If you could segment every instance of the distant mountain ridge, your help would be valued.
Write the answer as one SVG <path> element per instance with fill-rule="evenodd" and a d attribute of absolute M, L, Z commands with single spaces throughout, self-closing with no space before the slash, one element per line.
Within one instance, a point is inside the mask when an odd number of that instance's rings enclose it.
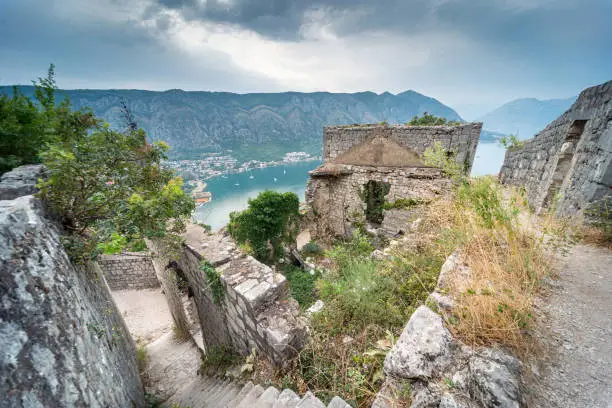
<path fill-rule="evenodd" d="M 297 92 L 237 94 L 231 93 L 172 90 L 166 91 L 120 90 L 58 90 L 58 100 L 69 97 L 74 108 L 91 107 L 94 113 L 115 127 L 123 126 L 119 103 L 123 98 L 134 115 L 139 126 L 146 130 L 151 140 L 164 140 L 170 144 L 175 158 L 195 158 L 206 152 L 232 150 L 238 158 L 268 160 L 280 158 L 285 152 L 301 150 L 316 154 L 321 152 L 322 129 L 324 125 L 387 122 L 392 123 L 404 123 L 416 116 L 426 112 L 452 120 L 458 121 L 462 120 L 456 111 L 433 98 L 411 91 L 398 94 L 365 92 L 355 93 L 330 93 L 326 92 L 306 93 Z M 30 86 L 20 86 L 21 91 L 28 96 L 33 95 L 34 89 Z M 0 93 L 12 94 L 12 86 L 1 86 Z"/>
<path fill-rule="evenodd" d="M 562 99 L 541 100 L 533 98 L 527 98 L 517 99 L 507 103 L 488 113 L 477 120 L 483 122 L 483 127 L 488 130 L 494 132 L 499 132 L 505 134 L 515 134 L 521 139 L 527 139 L 533 137 L 536 133 L 545 128 L 547 124 L 551 122 L 567 110 L 573 104 L 577 97 Z"/>

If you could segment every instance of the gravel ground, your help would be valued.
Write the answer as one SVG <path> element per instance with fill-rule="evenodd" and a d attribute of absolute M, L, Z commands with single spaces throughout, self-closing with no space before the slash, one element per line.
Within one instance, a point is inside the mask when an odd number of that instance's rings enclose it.
<path fill-rule="evenodd" d="M 576 245 L 560 265 L 558 278 L 550 282 L 550 295 L 540 301 L 541 305 L 537 309 L 536 319 L 541 322 L 540 336 L 543 347 L 540 353 L 540 361 L 531 365 L 534 372 L 533 378 L 529 379 L 527 385 L 530 397 L 529 407 L 546 408 L 558 407 L 567 408 L 612 408 L 612 251 L 604 248 L 582 245 Z"/>
<path fill-rule="evenodd" d="M 128 327 L 133 339 L 139 344 L 147 344 L 162 336 L 165 333 L 170 331 L 172 326 L 172 318 L 164 295 L 159 287 L 158 289 L 128 290 L 116 291 L 111 293 Z"/>

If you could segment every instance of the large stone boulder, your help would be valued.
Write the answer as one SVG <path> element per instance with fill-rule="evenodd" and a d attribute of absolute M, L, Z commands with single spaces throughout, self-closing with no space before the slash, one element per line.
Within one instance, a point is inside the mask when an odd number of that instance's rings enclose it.
<path fill-rule="evenodd" d="M 452 365 L 455 359 L 455 355 L 458 348 L 451 335 L 444 325 L 441 317 L 425 306 L 420 306 L 413 314 L 403 331 L 399 339 L 385 359 L 384 368 L 387 375 L 407 379 L 419 379 L 426 380 L 440 375 Z"/>

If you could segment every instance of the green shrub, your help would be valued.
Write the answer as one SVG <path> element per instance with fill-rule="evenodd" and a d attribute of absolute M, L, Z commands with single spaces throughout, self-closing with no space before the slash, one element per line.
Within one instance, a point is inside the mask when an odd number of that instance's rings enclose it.
<path fill-rule="evenodd" d="M 454 152 L 446 150 L 439 141 L 435 141 L 433 145 L 425 150 L 423 155 L 424 163 L 429 166 L 435 167 L 441 169 L 447 176 L 456 181 L 460 181 L 462 174 L 461 167 L 456 161 Z"/>
<path fill-rule="evenodd" d="M 291 296 L 298 302 L 302 309 L 305 309 L 311 306 L 317 299 L 315 287 L 315 282 L 320 276 L 319 272 L 312 273 L 302 270 L 301 268 L 291 265 L 283 265 L 283 271 L 289 284 Z"/>
<path fill-rule="evenodd" d="M 383 209 L 385 201 L 385 197 L 388 193 L 390 189 L 390 185 L 389 183 L 370 180 L 364 187 L 362 194 L 362 198 L 366 205 L 365 217 L 367 221 L 375 223 L 381 223 L 383 219 Z"/>
<path fill-rule="evenodd" d="M 36 90 L 39 120 L 44 122 L 41 127 L 50 131 L 36 155 L 46 165 L 48 177 L 40 183 L 40 195 L 59 217 L 64 230 L 63 241 L 72 261 L 81 262 L 93 259 L 101 252 L 115 253 L 144 238 L 166 238 L 175 237 L 184 230 L 185 222 L 195 207 L 193 199 L 182 191 L 182 180 L 174 176 L 173 172 L 161 165 L 169 146 L 162 142 L 148 143 L 144 131 L 131 121 L 124 131 L 111 130 L 109 125 L 95 118 L 91 111 L 73 111 L 67 99 L 56 107 L 54 97 L 55 85 L 52 66 L 47 77 Z M 3 140 L 12 128 L 0 119 L 0 136 Z M 28 152 L 24 162 L 30 161 L 35 151 Z M 26 97 L 15 96 L 20 100 Z M 129 114 L 126 110 L 126 121 Z"/>
<path fill-rule="evenodd" d="M 148 351 L 146 347 L 142 345 L 138 347 L 137 352 L 137 360 L 139 369 L 142 373 L 146 368 L 148 359 Z"/>
<path fill-rule="evenodd" d="M 374 249 L 367 237 L 358 230 L 353 232 L 353 236 L 351 240 L 336 245 L 330 250 L 326 252 L 327 257 L 333 261 L 340 268 L 354 261 L 368 258 Z"/>
<path fill-rule="evenodd" d="M 233 365 L 238 364 L 242 358 L 231 348 L 228 346 L 222 345 L 218 346 L 207 347 L 206 352 L 202 354 L 202 362 L 201 366 L 202 372 L 208 375 L 224 374 L 227 369 Z"/>
<path fill-rule="evenodd" d="M 503 205 L 501 192 L 497 183 L 492 177 L 488 176 L 473 178 L 470 182 L 462 183 L 459 187 L 457 193 L 459 203 L 470 207 L 477 213 L 484 226 L 488 228 L 492 228 L 499 223 L 506 224 L 516 217 L 518 213 L 518 208 L 513 206 L 509 208 Z"/>
<path fill-rule="evenodd" d="M 524 145 L 524 141 L 522 141 L 515 135 L 512 134 L 501 137 L 498 141 L 503 147 L 511 151 L 521 149 Z"/>
<path fill-rule="evenodd" d="M 603 242 L 608 244 L 612 243 L 612 197 L 607 196 L 602 199 L 591 204 L 585 212 L 589 224 L 600 230 L 603 236 Z"/>
<path fill-rule="evenodd" d="M 337 275 L 322 278 L 317 284 L 321 298 L 326 304 L 325 310 L 315 315 L 320 325 L 323 322 L 329 332 L 343 332 L 354 333 L 371 324 L 386 328 L 402 324 L 404 318 L 401 308 L 394 295 L 394 288 L 395 284 L 391 278 L 377 271 L 377 262 L 370 260 L 360 260 L 347 263 L 339 270 Z"/>
<path fill-rule="evenodd" d="M 426 112 L 420 117 L 415 115 L 412 120 L 406 123 L 406 125 L 415 126 L 441 126 L 445 125 L 450 126 L 455 126 L 461 123 L 457 121 L 449 121 L 444 118 L 435 116 Z"/>
<path fill-rule="evenodd" d="M 84 120 L 87 113 L 72 112 L 66 102 L 56 108 L 54 93 L 56 88 L 54 66 L 51 65 L 46 78 L 39 78 L 35 84 L 35 102 L 24 96 L 15 86 L 12 97 L 0 94 L 0 174 L 10 170 L 15 167 L 26 164 L 40 163 L 39 153 L 46 148 L 46 144 L 57 141 L 60 132 L 68 121 L 75 119 L 72 125 L 77 131 L 88 126 L 90 121 Z"/>
<path fill-rule="evenodd" d="M 321 247 L 317 244 L 315 242 L 311 241 L 304 245 L 304 246 L 301 251 L 304 255 L 310 255 L 315 256 L 319 255 L 323 252 L 322 251 Z"/>
<path fill-rule="evenodd" d="M 299 199 L 296 194 L 289 192 L 283 193 L 267 190 L 258 195 L 255 199 L 249 199 L 248 208 L 241 212 L 231 212 L 228 227 L 228 231 L 238 244 L 248 243 L 255 257 L 262 262 L 269 263 L 278 260 L 283 254 L 282 243 L 291 239 L 294 232 L 292 227 L 299 216 Z"/>

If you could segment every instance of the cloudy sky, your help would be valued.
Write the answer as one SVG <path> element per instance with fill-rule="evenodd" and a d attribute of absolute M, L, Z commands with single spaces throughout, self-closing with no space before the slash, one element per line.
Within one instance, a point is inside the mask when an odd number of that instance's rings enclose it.
<path fill-rule="evenodd" d="M 364 90 L 399 92 L 412 89 L 438 99 L 454 108 L 467 119 L 472 119 L 512 99 L 520 97 L 559 98 L 576 95 L 583 88 L 612 79 L 612 0 L 0 0 L 0 84 L 29 83 L 31 79 L 43 75 L 50 61 L 56 63 L 59 86 L 65 88 L 118 88 L 208 90 L 243 92 L 316 91 L 353 92 Z"/>

